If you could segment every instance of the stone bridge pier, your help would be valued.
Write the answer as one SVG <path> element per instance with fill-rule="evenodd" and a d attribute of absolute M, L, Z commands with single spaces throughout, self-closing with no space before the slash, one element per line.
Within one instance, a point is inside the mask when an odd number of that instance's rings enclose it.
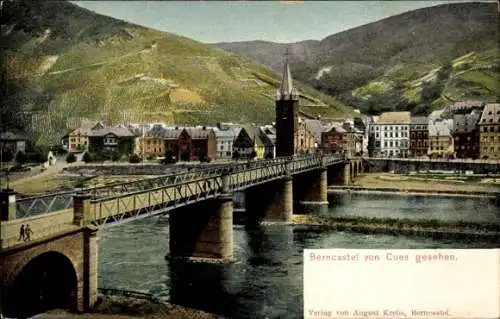
<path fill-rule="evenodd" d="M 250 187 L 245 191 L 245 206 L 246 226 L 255 226 L 261 221 L 274 221 L 289 222 L 292 220 L 293 210 L 293 177 L 285 177 L 284 179 L 276 180 L 263 184 Z"/>
<path fill-rule="evenodd" d="M 350 185 L 352 180 L 351 171 L 351 165 L 348 161 L 348 163 L 344 163 L 335 165 L 328 167 L 327 172 L 327 185 L 341 185 L 346 186 Z"/>
<path fill-rule="evenodd" d="M 300 174 L 294 177 L 294 191 L 295 209 L 298 213 L 307 212 L 325 212 L 328 207 L 328 172 L 326 167 L 321 168 L 321 169 Z"/>
<path fill-rule="evenodd" d="M 227 193 L 208 200 L 183 207 L 171 212 L 169 218 L 169 257 L 176 258 L 212 258 L 226 260 L 231 260 L 233 257 L 233 207 L 232 194 Z"/>

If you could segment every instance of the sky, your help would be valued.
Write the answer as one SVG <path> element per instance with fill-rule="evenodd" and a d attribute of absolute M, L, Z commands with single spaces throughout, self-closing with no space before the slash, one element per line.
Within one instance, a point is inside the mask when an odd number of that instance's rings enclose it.
<path fill-rule="evenodd" d="M 307 1 L 287 1 L 71 1 L 74 3 L 95 12 L 155 29 L 185 36 L 204 43 L 262 40 L 283 43 L 288 43 L 306 40 L 320 40 L 332 34 L 394 15 L 420 8 L 446 3 L 469 2 L 465 0 L 434 1 L 430 0 L 420 1 Z"/>

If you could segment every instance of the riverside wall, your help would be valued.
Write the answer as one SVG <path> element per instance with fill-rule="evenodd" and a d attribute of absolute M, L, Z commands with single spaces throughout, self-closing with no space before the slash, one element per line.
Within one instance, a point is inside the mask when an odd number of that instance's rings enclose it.
<path fill-rule="evenodd" d="M 477 174 L 500 174 L 500 161 L 478 160 L 426 160 L 394 159 L 375 159 L 371 158 L 364 160 L 365 172 L 369 172 L 373 173 L 380 172 L 408 173 L 413 172 L 440 172 L 444 171 L 463 172 L 461 173 L 470 172 Z"/>

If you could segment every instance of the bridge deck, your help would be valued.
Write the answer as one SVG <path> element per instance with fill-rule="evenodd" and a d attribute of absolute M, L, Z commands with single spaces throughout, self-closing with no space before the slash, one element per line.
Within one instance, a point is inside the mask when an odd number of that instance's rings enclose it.
<path fill-rule="evenodd" d="M 118 191 L 101 189 L 99 193 L 93 193 L 90 202 L 90 216 L 84 216 L 84 223 L 99 226 L 145 215 L 148 216 L 165 212 L 182 206 L 212 198 L 220 194 L 236 191 L 296 174 L 318 169 L 326 166 L 340 163 L 345 160 L 332 156 L 324 156 L 311 155 L 294 158 L 272 160 L 230 165 L 169 176 L 125 183 L 128 187 L 120 186 Z M 69 208 L 66 201 L 63 209 L 49 213 L 45 213 L 25 218 L 21 218 L 2 223 L 2 247 L 9 247 L 23 243 L 19 239 L 19 231 L 22 224 L 29 224 L 33 232 L 31 239 L 46 237 L 59 232 L 72 229 L 79 226 L 72 225 L 74 214 L 73 207 Z"/>

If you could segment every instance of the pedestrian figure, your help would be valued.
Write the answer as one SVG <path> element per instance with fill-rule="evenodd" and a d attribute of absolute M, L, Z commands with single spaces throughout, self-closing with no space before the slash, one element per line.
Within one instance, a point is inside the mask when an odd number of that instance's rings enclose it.
<path fill-rule="evenodd" d="M 21 241 L 19 240 L 24 240 L 25 238 L 25 228 L 24 224 L 22 226 L 21 224 L 19 235 L 19 239 L 17 240 Z"/>
<path fill-rule="evenodd" d="M 25 231 L 25 240 L 31 240 L 30 235 L 31 237 L 32 232 L 33 233 L 28 224 L 26 224 Z"/>

